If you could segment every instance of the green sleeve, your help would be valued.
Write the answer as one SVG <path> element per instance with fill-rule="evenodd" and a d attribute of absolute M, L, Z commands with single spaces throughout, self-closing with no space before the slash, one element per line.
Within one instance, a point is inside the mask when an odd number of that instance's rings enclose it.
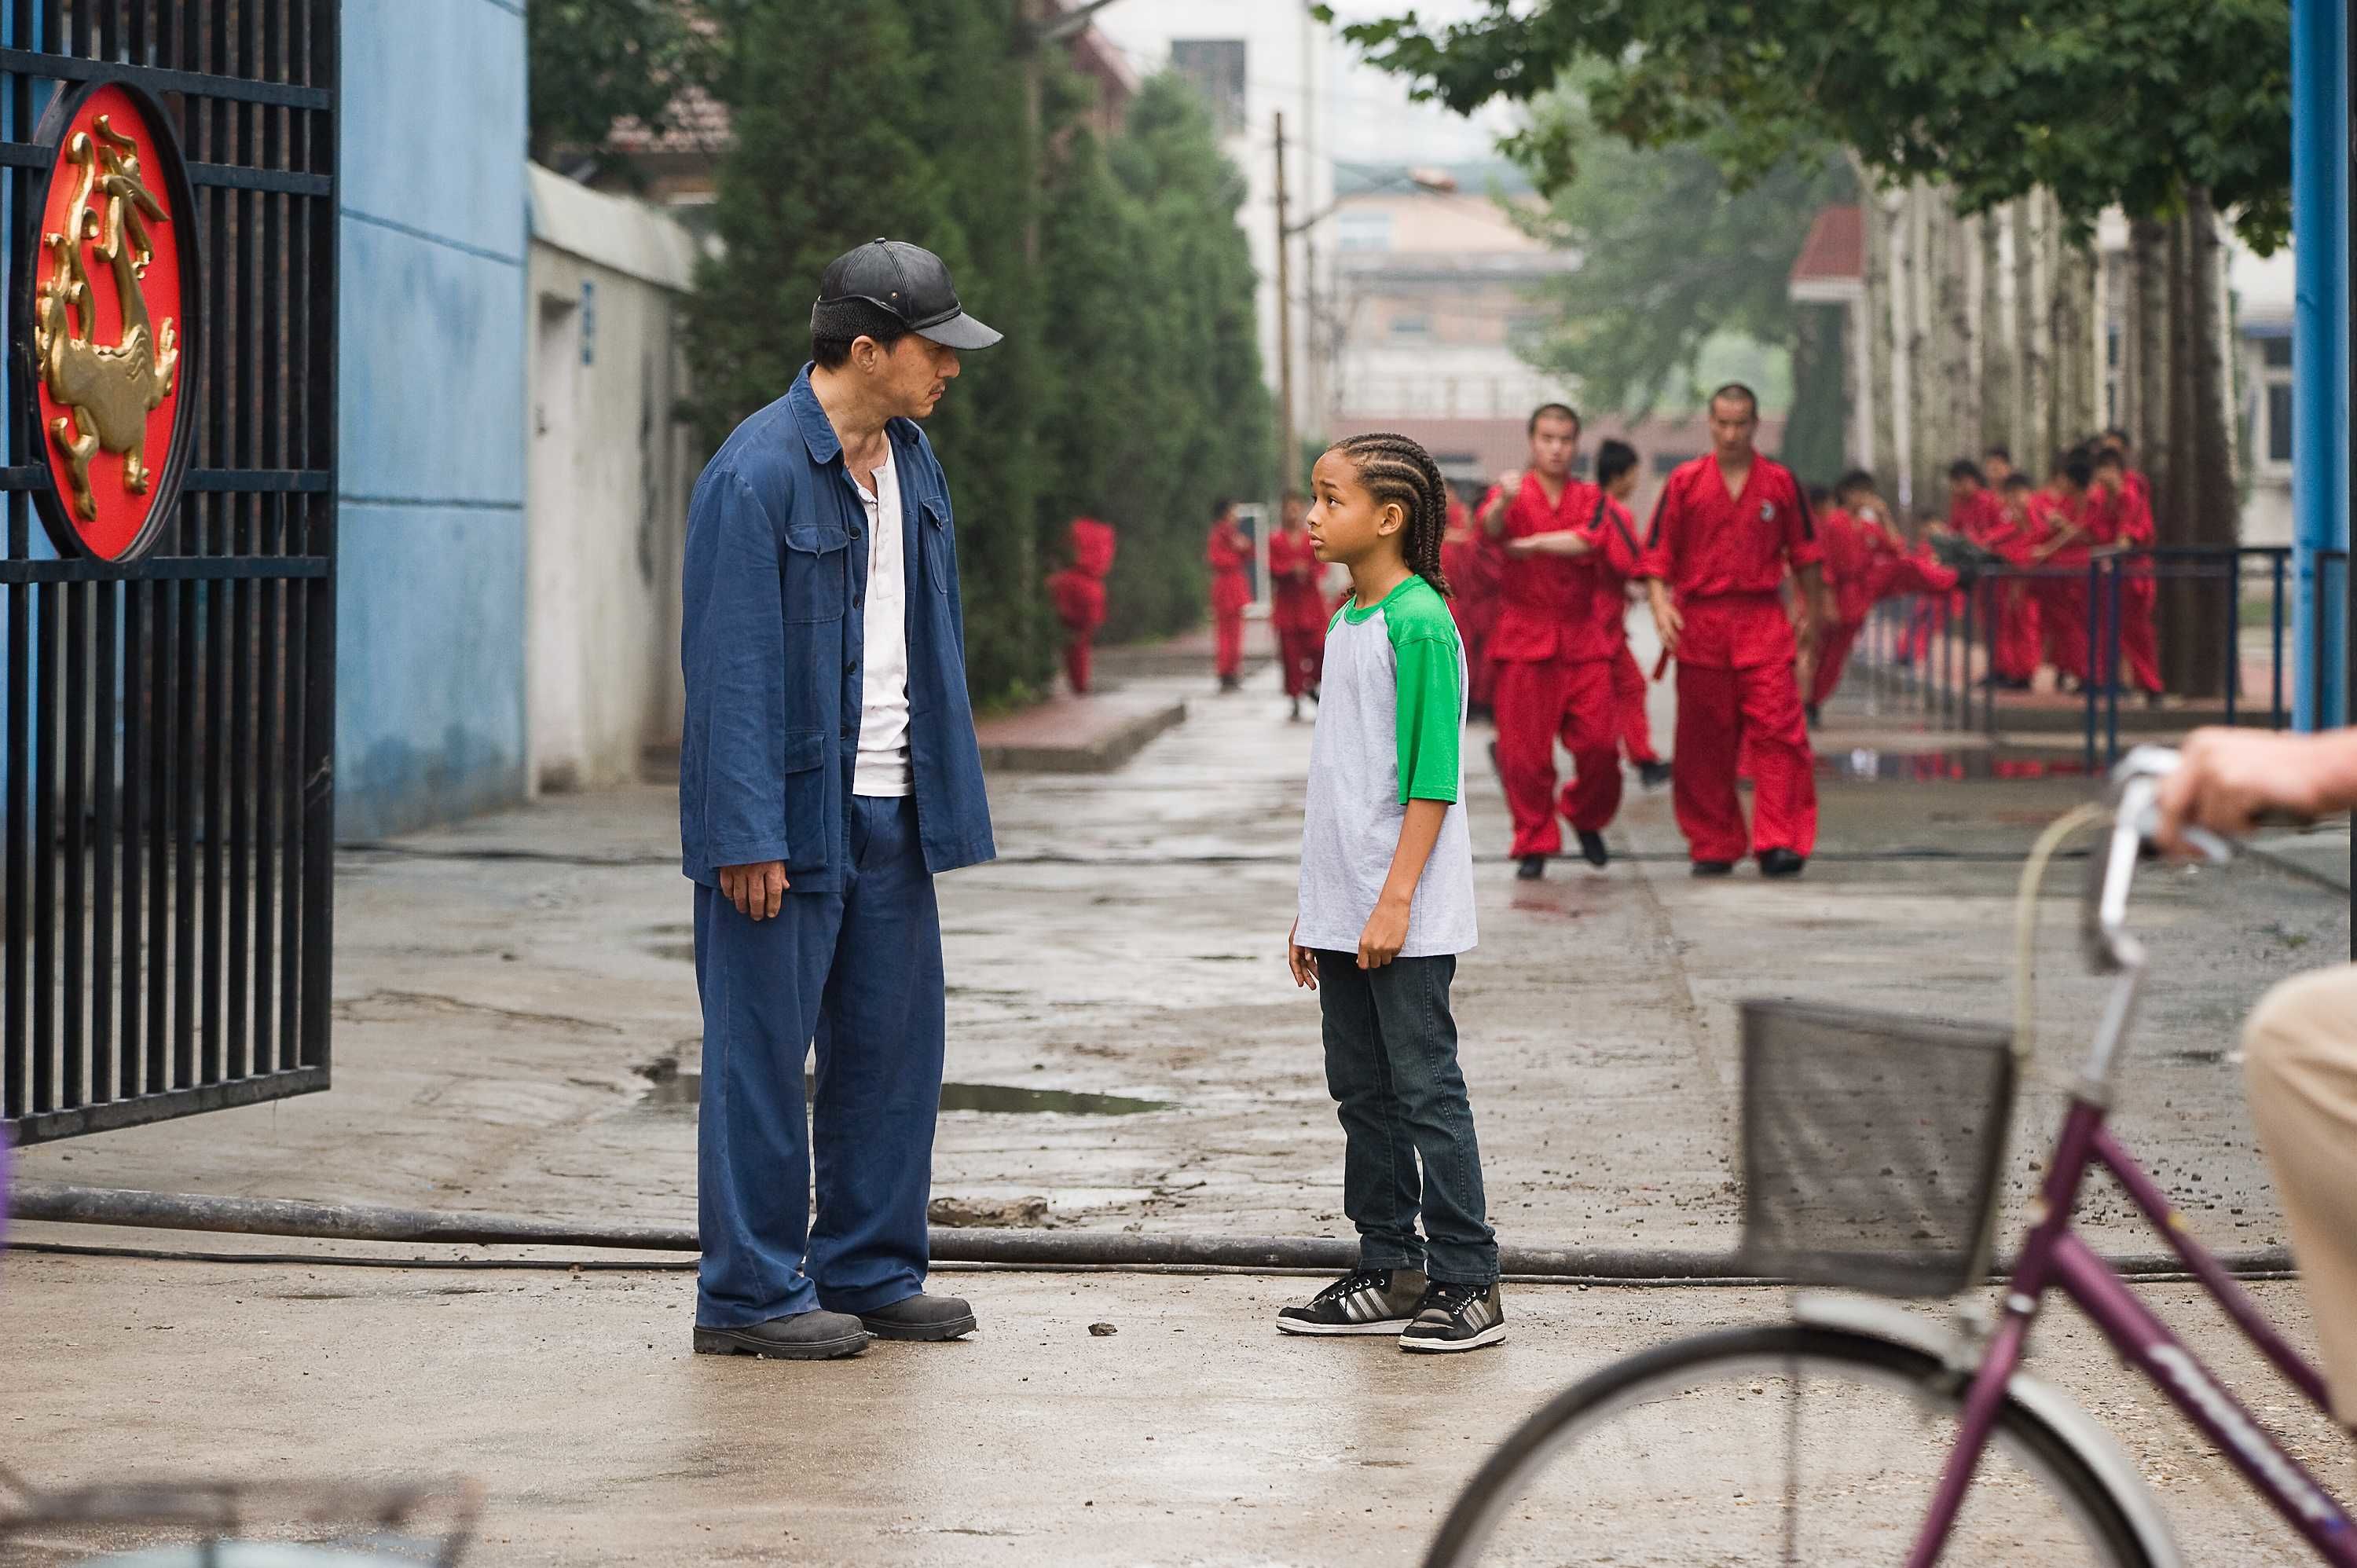
<path fill-rule="evenodd" d="M 1397 693 L 1396 714 L 1398 768 L 1402 803 L 1419 799 L 1454 802 L 1458 799 L 1460 772 L 1459 751 L 1462 708 L 1462 671 L 1454 627 L 1442 633 L 1420 632 L 1394 644 Z"/>

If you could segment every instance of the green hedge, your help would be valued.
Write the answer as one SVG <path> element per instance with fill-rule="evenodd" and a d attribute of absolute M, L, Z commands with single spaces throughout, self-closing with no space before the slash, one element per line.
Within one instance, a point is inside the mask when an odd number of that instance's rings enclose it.
<path fill-rule="evenodd" d="M 1200 554 L 1212 498 L 1269 493 L 1272 409 L 1261 378 L 1250 253 L 1236 220 L 1244 188 L 1191 88 L 1167 75 L 1146 82 L 1122 135 L 1104 145 L 1078 123 L 1082 86 L 1058 64 L 1048 69 L 1036 148 L 1027 102 L 1027 61 L 1003 0 L 745 0 L 731 18 L 719 90 L 731 107 L 737 144 L 719 168 L 716 225 L 726 252 L 702 266 L 686 338 L 696 393 L 689 411 L 707 448 L 788 386 L 807 357 L 809 308 L 825 262 L 877 234 L 911 240 L 944 256 L 971 310 L 1008 334 L 1003 346 L 974 355 L 928 429 L 947 469 L 959 516 L 971 684 L 977 702 L 1017 700 L 1047 688 L 1057 640 L 1041 580 L 1062 561 L 1065 522 L 1082 512 L 1113 521 L 1122 536 L 1105 635 L 1129 639 L 1179 630 L 1201 618 L 1206 591 Z"/>

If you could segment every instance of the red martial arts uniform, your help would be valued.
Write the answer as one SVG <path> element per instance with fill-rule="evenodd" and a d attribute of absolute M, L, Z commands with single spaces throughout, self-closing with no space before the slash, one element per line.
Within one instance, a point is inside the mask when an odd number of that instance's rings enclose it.
<path fill-rule="evenodd" d="M 2154 615 L 2157 604 L 2157 584 L 2150 555 L 2136 553 L 2120 564 L 2118 647 L 2134 682 L 2147 693 L 2160 693 L 2164 686 L 2158 664 Z M 2157 538 L 2157 528 L 2138 475 L 2126 475 L 2121 496 L 2113 497 L 2091 490 L 2090 519 L 2097 545 L 2124 545 L 2136 552 L 2149 551 Z"/>
<path fill-rule="evenodd" d="M 1647 543 L 1646 572 L 1670 587 L 1684 623 L 1679 641 L 1674 808 L 1694 861 L 1732 863 L 1747 854 L 1746 828 L 1737 789 L 1737 765 L 1748 744 L 1755 782 L 1756 849 L 1782 849 L 1805 856 L 1813 850 L 1817 814 L 1813 767 L 1795 673 L 1797 642 L 1780 592 L 1788 562 L 1795 573 L 1823 559 L 1804 494 L 1788 468 L 1755 454 L 1741 492 L 1730 498 L 1715 456 L 1706 454 L 1672 472 L 1658 502 Z"/>
<path fill-rule="evenodd" d="M 1819 628 L 1815 666 L 1807 704 L 1817 708 L 1831 699 L 1838 688 L 1849 653 L 1870 613 L 1888 544 L 1880 531 L 1842 509 L 1831 508 L 1814 518 L 1822 553 L 1822 568 L 1834 594 L 1835 610 L 1833 623 Z"/>
<path fill-rule="evenodd" d="M 1112 526 L 1090 518 L 1075 519 L 1069 529 L 1074 565 L 1051 575 L 1047 580 L 1053 607 L 1067 633 L 1065 657 L 1068 680 L 1075 695 L 1090 691 L 1093 637 L 1105 619 L 1106 599 L 1105 581 L 1115 559 L 1116 539 Z"/>
<path fill-rule="evenodd" d="M 2089 673 L 2090 607 L 2086 575 L 2092 543 L 2084 533 L 2039 563 L 2045 573 L 2036 583 L 2047 660 L 2062 674 L 2084 682 Z M 2086 521 L 2089 499 L 2085 494 L 2074 499 L 2040 492 L 2032 498 L 2032 512 L 2041 541 L 2050 541 L 2068 528 Z"/>
<path fill-rule="evenodd" d="M 2039 661 L 2034 608 L 2018 583 L 1996 578 L 1979 593 L 1973 607 L 1990 650 L 1990 672 L 2004 681 L 2026 681 L 2035 675 Z M 2034 547 L 2024 528 L 2007 513 L 2000 496 L 1984 488 L 1952 504 L 1949 526 L 1967 541 L 2013 565 L 2024 564 Z"/>
<path fill-rule="evenodd" d="M 2030 580 L 2014 577 L 1993 578 L 1981 601 L 1985 615 L 1994 615 L 1996 623 L 1991 638 L 1991 669 L 2001 680 L 2027 683 L 2034 678 L 2041 661 L 2040 599 Z M 2001 522 L 1980 542 L 2011 567 L 2030 567 L 2039 538 L 2039 528 L 2029 510 L 2017 514 L 1999 501 Z"/>
<path fill-rule="evenodd" d="M 1279 530 L 1270 537 L 1268 550 L 1272 600 L 1272 626 L 1278 640 L 1286 695 L 1297 698 L 1315 690 L 1320 682 L 1325 629 L 1329 617 L 1319 585 L 1323 569 L 1308 532 Z"/>
<path fill-rule="evenodd" d="M 1460 502 L 1452 500 L 1441 553 L 1443 573 L 1453 592 L 1448 605 L 1464 645 L 1469 676 L 1469 703 L 1473 708 L 1489 709 L 1494 705 L 1495 668 L 1489 652 L 1499 613 L 1499 586 L 1502 561 L 1497 546 L 1471 524 L 1471 513 Z"/>
<path fill-rule="evenodd" d="M 1223 521 L 1212 526 L 1204 557 L 1211 568 L 1211 605 L 1215 625 L 1215 665 L 1217 676 L 1224 683 L 1241 677 L 1243 650 L 1243 612 L 1252 596 L 1245 569 L 1254 555 L 1250 540 L 1233 524 Z"/>
<path fill-rule="evenodd" d="M 1498 618 L 1489 650 L 1497 669 L 1494 692 L 1499 768 L 1513 824 L 1512 856 L 1554 855 L 1560 848 L 1554 748 L 1558 735 L 1575 760 L 1575 779 L 1564 789 L 1559 810 L 1580 831 L 1600 832 L 1616 815 L 1622 788 L 1612 675 L 1614 648 L 1598 615 L 1599 556 L 1508 555 L 1501 561 Z M 1562 532 L 1580 532 L 1599 550 L 1610 504 L 1598 488 L 1572 478 L 1552 504 L 1535 473 L 1528 473 L 1504 510 L 1503 540 Z"/>
<path fill-rule="evenodd" d="M 1599 596 L 1597 613 L 1615 648 L 1612 679 L 1616 706 L 1616 735 L 1622 754 L 1631 764 L 1641 767 L 1658 764 L 1660 758 L 1652 742 L 1648 708 L 1648 682 L 1630 647 L 1627 629 L 1630 584 L 1643 574 L 1643 554 L 1630 514 L 1619 501 L 1607 499 L 1607 520 L 1617 526 L 1599 534 L 1599 553 L 1596 557 Z"/>

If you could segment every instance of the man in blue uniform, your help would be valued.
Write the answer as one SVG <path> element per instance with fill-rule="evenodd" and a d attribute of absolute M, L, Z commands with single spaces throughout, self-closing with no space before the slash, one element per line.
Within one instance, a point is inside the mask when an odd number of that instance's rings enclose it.
<path fill-rule="evenodd" d="M 698 1144 L 700 1271 L 694 1349 L 811 1360 L 857 1354 L 871 1337 L 948 1340 L 975 1328 L 966 1302 L 925 1294 L 931 1162 L 943 1061 L 944 991 L 934 875 L 993 858 L 995 850 L 967 690 L 952 513 L 943 474 L 920 425 L 959 372 L 959 352 L 991 347 L 1001 336 L 963 313 L 944 263 L 918 246 L 877 239 L 829 264 L 812 316 L 813 358 L 786 394 L 740 424 L 703 472 L 691 502 L 685 557 L 682 655 L 687 701 L 680 764 L 683 865 L 694 886 L 695 959 L 705 1023 Z M 815 1044 L 815 1091 L 805 1112 L 803 1062 Z"/>

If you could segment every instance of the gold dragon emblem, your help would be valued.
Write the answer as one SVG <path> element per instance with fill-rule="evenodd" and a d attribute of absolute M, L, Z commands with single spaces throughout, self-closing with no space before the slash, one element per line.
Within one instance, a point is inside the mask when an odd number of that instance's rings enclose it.
<path fill-rule="evenodd" d="M 99 513 L 90 483 L 90 461 L 101 451 L 124 456 L 124 488 L 134 496 L 146 494 L 153 478 L 145 455 L 147 416 L 172 395 L 179 353 L 177 322 L 152 324 L 140 284 L 155 256 L 148 224 L 170 220 L 144 180 L 136 141 L 114 132 L 106 114 L 94 120 L 95 134 L 75 133 L 66 156 L 81 170 L 79 188 L 68 220 L 72 234 L 47 233 L 42 242 L 56 264 L 38 290 L 33 337 L 38 370 L 51 399 L 70 413 L 51 422 L 48 432 L 68 460 L 76 510 L 84 521 L 95 521 Z M 95 343 L 98 312 L 81 252 L 86 245 L 111 268 L 122 313 L 122 333 L 116 344 Z"/>

